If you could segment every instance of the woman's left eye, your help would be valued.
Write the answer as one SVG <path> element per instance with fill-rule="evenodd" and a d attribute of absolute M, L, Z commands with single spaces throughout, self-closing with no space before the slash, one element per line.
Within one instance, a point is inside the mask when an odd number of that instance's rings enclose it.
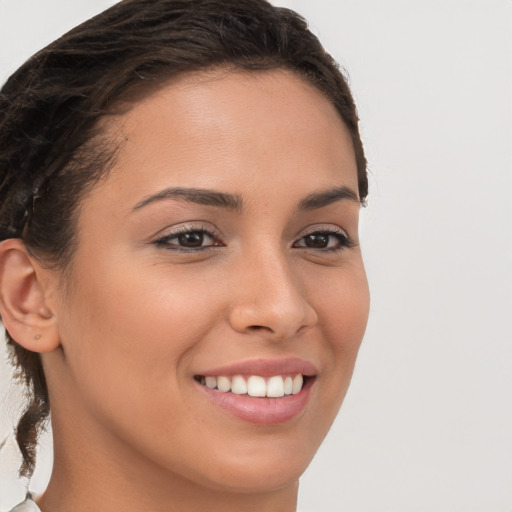
<path fill-rule="evenodd" d="M 339 251 L 351 246 L 352 244 L 348 236 L 343 231 L 315 231 L 304 236 L 292 245 L 294 248 L 301 247 L 317 250 L 330 251 Z"/>
<path fill-rule="evenodd" d="M 156 244 L 169 248 L 181 250 L 193 249 L 206 249 L 215 246 L 223 245 L 215 238 L 213 234 L 204 229 L 185 229 L 178 232 L 172 233 L 169 234 L 156 240 Z"/>

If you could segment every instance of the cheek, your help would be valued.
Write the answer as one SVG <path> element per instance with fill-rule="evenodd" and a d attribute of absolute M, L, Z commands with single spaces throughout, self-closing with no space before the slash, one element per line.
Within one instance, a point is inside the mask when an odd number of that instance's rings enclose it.
<path fill-rule="evenodd" d="M 363 337 L 368 320 L 370 297 L 366 276 L 362 262 L 356 262 L 348 268 L 342 268 L 335 274 L 316 284 L 313 302 L 319 318 L 318 324 L 333 351 L 343 353 L 356 355 Z"/>
<path fill-rule="evenodd" d="M 325 395 L 325 409 L 331 411 L 334 403 L 335 411 L 339 408 L 349 386 L 358 353 L 364 334 L 368 319 L 370 298 L 367 280 L 362 263 L 352 266 L 350 271 L 340 271 L 338 276 L 334 276 L 322 287 L 317 287 L 317 292 L 315 296 L 315 305 L 319 318 L 318 324 L 324 341 L 323 347 L 326 364 L 325 368 L 324 383 L 328 390 Z"/>
<path fill-rule="evenodd" d="M 75 380 L 87 379 L 91 387 L 83 386 L 85 392 L 92 389 L 98 401 L 104 400 L 107 393 L 114 397 L 116 393 L 122 398 L 129 392 L 133 400 L 138 399 L 149 406 L 162 397 L 188 370 L 195 353 L 210 341 L 212 331 L 225 320 L 226 290 L 219 286 L 206 286 L 205 283 L 227 281 L 210 269 L 207 275 L 191 265 L 178 271 L 162 261 L 150 264 L 114 255 L 109 266 L 107 257 L 94 261 L 94 255 L 89 253 L 89 266 L 81 262 L 82 273 L 74 278 L 75 287 L 70 301 L 66 301 L 64 317 L 68 319 L 62 327 L 63 342 Z M 167 404 L 172 397 L 164 396 Z M 86 272 L 87 267 L 95 270 Z"/>
<path fill-rule="evenodd" d="M 82 265 L 82 274 L 74 279 L 74 288 L 71 297 L 65 303 L 60 327 L 63 346 L 68 356 L 67 360 L 76 379 L 88 379 L 92 389 L 99 388 L 98 381 L 102 381 L 103 389 L 96 389 L 104 396 L 119 389 L 120 382 L 124 388 L 147 389 L 143 382 L 157 381 L 164 373 L 167 380 L 173 369 L 171 362 L 181 357 L 187 350 L 192 340 L 198 336 L 201 326 L 196 314 L 194 323 L 192 316 L 196 309 L 193 304 L 192 290 L 187 294 L 185 289 L 162 272 L 146 271 L 136 265 L 124 266 L 120 264 L 101 267 L 96 264 L 94 272 L 85 273 Z M 116 383 L 116 387 L 106 388 L 107 383 Z"/>
<path fill-rule="evenodd" d="M 186 440 L 190 427 L 187 398 L 187 383 L 190 379 L 185 377 L 194 354 L 208 336 L 213 324 L 222 316 L 218 309 L 221 301 L 217 299 L 215 289 L 204 289 L 204 280 L 195 281 L 189 275 L 173 273 L 158 266 L 147 268 L 134 266 L 130 269 L 112 265 L 100 273 L 97 266 L 95 272 L 75 280 L 76 288 L 64 311 L 61 333 L 70 376 L 70 387 L 77 389 L 76 396 L 84 413 L 134 446 L 149 443 L 144 449 L 153 452 L 156 458 L 160 447 L 174 440 Z"/>
<path fill-rule="evenodd" d="M 141 370 L 148 365 L 160 366 L 180 358 L 208 328 L 209 320 L 201 301 L 205 294 L 199 294 L 192 283 L 185 284 L 162 273 L 152 276 L 151 272 L 139 272 L 131 268 L 131 275 L 125 275 L 122 271 L 116 270 L 104 273 L 104 280 L 94 276 L 82 283 L 81 289 L 74 294 L 78 301 L 69 313 L 70 321 L 74 317 L 76 322 L 70 327 L 75 330 L 78 322 L 80 332 L 73 335 L 84 338 L 84 343 L 77 346 L 70 333 L 71 348 L 80 351 L 80 359 L 87 355 L 97 364 L 108 363 L 109 369 L 127 365 L 137 367 Z"/>

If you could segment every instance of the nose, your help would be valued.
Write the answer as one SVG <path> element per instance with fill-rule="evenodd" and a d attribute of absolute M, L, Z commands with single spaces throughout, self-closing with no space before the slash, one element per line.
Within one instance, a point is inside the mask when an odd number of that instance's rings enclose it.
<path fill-rule="evenodd" d="M 246 258 L 239 272 L 235 272 L 236 289 L 229 313 L 229 323 L 235 331 L 246 334 L 253 334 L 277 341 L 286 340 L 313 327 L 318 321 L 317 313 L 307 299 L 305 292 L 300 285 L 300 280 L 290 269 L 284 258 L 267 258 L 257 260 L 250 264 Z"/>

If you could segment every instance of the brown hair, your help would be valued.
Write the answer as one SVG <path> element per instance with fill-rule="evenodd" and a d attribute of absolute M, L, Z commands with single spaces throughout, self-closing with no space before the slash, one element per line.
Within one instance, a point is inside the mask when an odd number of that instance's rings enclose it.
<path fill-rule="evenodd" d="M 272 6 L 264 0 L 125 0 L 72 30 L 36 54 L 11 76 L 0 92 L 0 241 L 9 238 L 22 238 L 29 250 L 47 264 L 63 269 L 69 261 L 76 243 L 74 232 L 78 204 L 85 193 L 107 172 L 115 154 L 115 146 L 103 137 L 97 126 L 100 119 L 111 112 L 129 92 L 161 81 L 177 74 L 225 65 L 244 70 L 288 69 L 323 92 L 336 108 L 351 134 L 357 163 L 359 194 L 362 202 L 366 198 L 368 187 L 365 156 L 359 133 L 356 109 L 348 86 L 337 64 L 308 29 L 305 20 L 293 11 Z M 29 476 L 33 472 L 38 434 L 50 411 L 48 392 L 39 354 L 24 349 L 6 332 L 14 364 L 27 387 L 30 401 L 17 426 L 17 439 L 23 458 L 20 474 Z"/>

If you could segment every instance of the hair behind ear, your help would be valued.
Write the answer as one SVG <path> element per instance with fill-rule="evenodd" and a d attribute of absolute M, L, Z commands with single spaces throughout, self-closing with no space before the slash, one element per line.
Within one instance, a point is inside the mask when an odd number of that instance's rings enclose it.
<path fill-rule="evenodd" d="M 24 382 L 26 386 L 26 392 L 27 404 L 17 425 L 15 433 L 17 442 L 22 456 L 22 462 L 19 472 L 20 476 L 30 477 L 34 471 L 36 459 L 36 451 L 39 437 L 47 422 L 50 410 L 50 406 L 46 381 L 39 353 L 29 351 L 15 342 L 6 330 L 6 336 L 10 351 L 10 359 L 16 370 L 15 376 Z"/>
<path fill-rule="evenodd" d="M 0 314 L 5 327 L 10 359 L 16 370 L 15 376 L 24 382 L 28 402 L 16 428 L 16 437 L 23 459 L 19 472 L 21 476 L 30 476 L 34 470 L 38 437 L 49 415 L 50 407 L 47 386 L 39 352 L 53 350 L 56 346 L 52 315 L 46 306 L 44 300 L 44 291 L 41 286 L 33 260 L 22 241 L 18 239 L 10 239 L 0 243 Z"/>

